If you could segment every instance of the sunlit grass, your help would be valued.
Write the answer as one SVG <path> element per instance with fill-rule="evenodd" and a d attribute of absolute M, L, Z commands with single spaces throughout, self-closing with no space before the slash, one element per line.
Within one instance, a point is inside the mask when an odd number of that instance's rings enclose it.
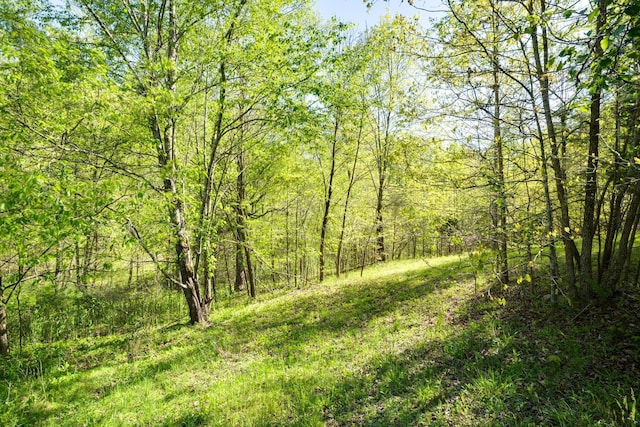
<path fill-rule="evenodd" d="M 212 312 L 210 327 L 173 324 L 104 336 L 64 341 L 27 348 L 24 355 L 3 362 L 0 384 L 0 425 L 210 425 L 215 426 L 478 425 L 613 425 L 631 413 L 631 392 L 636 380 L 618 372 L 606 377 L 589 376 L 588 367 L 595 362 L 595 351 L 580 341 L 580 331 L 561 331 L 553 325 L 534 327 L 501 317 L 502 307 L 494 301 L 474 298 L 474 283 L 462 258 L 447 258 L 392 263 L 358 272 L 299 290 L 281 290 L 262 295 L 257 303 L 239 299 Z M 626 397 L 624 411 L 619 403 Z"/>

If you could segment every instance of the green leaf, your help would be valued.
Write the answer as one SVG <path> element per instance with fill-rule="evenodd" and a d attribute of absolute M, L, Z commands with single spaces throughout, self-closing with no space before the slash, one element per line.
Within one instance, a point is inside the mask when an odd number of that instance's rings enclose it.
<path fill-rule="evenodd" d="M 608 37 L 604 37 L 600 42 L 600 45 L 603 51 L 606 51 L 610 45 L 610 40 Z"/>
<path fill-rule="evenodd" d="M 624 13 L 629 16 L 635 16 L 640 15 L 640 5 L 636 5 L 631 5 L 626 8 L 625 7 Z"/>
<path fill-rule="evenodd" d="M 640 26 L 636 26 L 629 30 L 628 35 L 629 37 L 634 38 L 640 37 Z"/>

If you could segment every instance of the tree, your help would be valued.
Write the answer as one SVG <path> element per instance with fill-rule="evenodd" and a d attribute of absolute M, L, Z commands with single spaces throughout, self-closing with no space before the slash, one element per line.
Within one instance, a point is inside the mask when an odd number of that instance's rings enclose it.
<path fill-rule="evenodd" d="M 208 2 L 197 5 L 177 0 L 165 0 L 155 3 L 125 1 L 123 9 L 114 2 L 98 4 L 82 0 L 80 4 L 92 22 L 108 54 L 112 55 L 111 68 L 118 86 L 139 103 L 140 139 L 137 143 L 146 155 L 154 154 L 157 160 L 149 185 L 166 203 L 168 235 L 175 249 L 173 261 L 178 275 L 163 267 L 159 257 L 144 241 L 148 239 L 132 221 L 128 224 L 132 234 L 156 262 L 166 277 L 182 290 L 189 307 L 191 323 L 204 322 L 212 299 L 208 278 L 211 274 L 210 256 L 202 256 L 211 251 L 211 224 L 215 224 L 219 185 L 228 168 L 218 169 L 222 147 L 235 132 L 246 124 L 250 113 L 274 98 L 308 69 L 293 62 L 314 48 L 313 41 L 297 38 L 290 39 L 303 53 L 292 58 L 268 57 L 271 51 L 287 48 L 287 43 L 278 44 L 284 37 L 302 27 L 293 25 L 297 16 L 286 11 L 287 1 L 275 1 L 257 6 L 245 0 L 230 2 Z M 211 111 L 200 130 L 202 143 L 197 158 L 190 151 L 188 128 L 191 109 L 203 96 L 213 98 L 206 103 Z M 268 65 L 262 72 L 274 76 L 277 69 L 300 69 L 299 73 L 285 73 L 273 83 L 258 76 L 255 68 L 260 65 Z M 241 102 L 240 90 L 246 83 L 260 91 L 251 94 L 254 98 L 247 102 Z M 238 191 L 242 192 L 244 168 L 240 165 Z M 245 218 L 243 203 L 240 199 L 236 218 Z M 236 159 L 241 163 L 245 151 L 241 149 Z M 287 25 L 280 19 L 287 12 Z M 249 120 L 265 120 L 264 115 Z M 248 257 L 248 246 L 244 244 L 244 252 Z"/>
<path fill-rule="evenodd" d="M 329 169 L 327 173 L 322 169 L 324 201 L 320 234 L 319 255 L 319 280 L 323 282 L 325 273 L 325 246 L 327 237 L 330 212 L 334 195 L 336 175 L 342 169 L 337 163 L 340 152 L 348 152 L 348 145 L 354 141 L 350 131 L 353 126 L 352 120 L 356 120 L 357 135 L 355 139 L 356 148 L 353 157 L 353 164 L 347 171 L 349 182 L 347 187 L 336 256 L 336 275 L 340 276 L 340 266 L 349 199 L 353 186 L 362 136 L 364 113 L 360 111 L 359 96 L 354 99 L 354 92 L 357 92 L 357 83 L 364 84 L 360 79 L 362 63 L 358 46 L 350 46 L 346 40 L 337 40 L 334 51 L 328 54 L 327 67 L 319 83 L 319 88 L 325 109 L 325 120 L 331 123 L 331 132 L 327 136 L 329 140 Z"/>
<path fill-rule="evenodd" d="M 110 207 L 117 196 L 113 190 L 113 174 L 78 171 L 77 165 L 82 164 L 82 152 L 92 149 L 93 140 L 79 145 L 76 140 L 86 128 L 97 125 L 88 113 L 101 113 L 100 98 L 93 89 L 100 86 L 104 70 L 102 59 L 97 51 L 80 43 L 76 37 L 62 28 L 47 27 L 46 16 L 31 5 L 1 3 L 0 8 L 0 28 L 3 67 L 1 73 L 0 108 L 3 112 L 0 124 L 0 187 L 3 197 L 0 207 L 0 237 L 2 241 L 0 255 L 0 354 L 9 354 L 9 342 L 7 331 L 7 304 L 23 283 L 38 280 L 55 280 L 55 273 L 48 261 L 58 252 L 56 259 L 61 256 L 60 248 L 65 240 L 78 240 L 94 231 L 108 217 Z"/>
<path fill-rule="evenodd" d="M 410 112 L 413 99 L 407 75 L 411 72 L 410 58 L 402 53 L 400 47 L 409 42 L 407 38 L 411 24 L 401 15 L 391 19 L 385 19 L 367 35 L 366 45 L 372 56 L 366 78 L 369 83 L 370 112 L 371 152 L 374 164 L 371 175 L 375 189 L 375 226 L 376 242 L 375 251 L 377 260 L 386 261 L 388 254 L 385 245 L 385 224 L 383 216 L 386 189 L 389 183 L 389 175 L 397 145 L 397 134 L 406 119 L 405 112 Z"/>

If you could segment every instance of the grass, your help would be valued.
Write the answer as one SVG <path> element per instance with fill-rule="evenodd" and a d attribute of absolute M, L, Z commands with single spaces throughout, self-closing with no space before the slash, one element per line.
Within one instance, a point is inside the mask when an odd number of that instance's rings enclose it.
<path fill-rule="evenodd" d="M 474 294 L 474 280 L 457 257 L 421 261 L 391 263 L 339 281 L 331 281 L 305 289 L 264 295 L 256 302 L 245 302 L 213 311 L 209 328 L 172 323 L 152 328 L 31 346 L 20 356 L 0 362 L 0 426 L 37 425 L 293 426 L 540 425 L 592 426 L 637 425 L 640 419 L 636 412 L 639 373 L 640 323 L 637 293 L 618 300 L 616 306 L 567 307 L 552 311 L 541 298 L 520 295 L 516 286 L 505 296 L 506 306 Z"/>

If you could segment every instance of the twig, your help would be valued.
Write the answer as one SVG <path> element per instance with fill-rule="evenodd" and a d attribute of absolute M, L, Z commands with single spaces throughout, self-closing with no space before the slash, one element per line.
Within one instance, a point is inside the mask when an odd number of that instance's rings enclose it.
<path fill-rule="evenodd" d="M 130 219 L 128 217 L 126 226 L 131 235 L 138 241 L 144 250 L 151 258 L 158 269 L 163 275 L 167 279 L 178 286 L 184 289 L 187 289 L 187 286 L 173 278 L 161 265 L 159 261 L 156 254 L 152 252 L 144 242 L 137 229 Z"/>
<path fill-rule="evenodd" d="M 572 318 L 571 322 L 575 321 L 577 318 L 591 306 L 591 303 L 587 304 L 574 318 Z"/>

